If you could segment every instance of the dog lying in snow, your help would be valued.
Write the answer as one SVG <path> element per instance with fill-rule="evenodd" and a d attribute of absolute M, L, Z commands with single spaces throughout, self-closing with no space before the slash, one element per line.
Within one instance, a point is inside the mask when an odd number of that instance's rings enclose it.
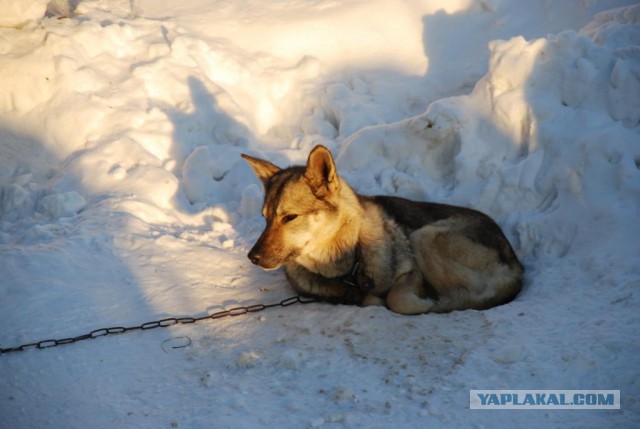
<path fill-rule="evenodd" d="M 262 213 L 266 220 L 266 228 L 247 256 L 253 263 L 269 270 L 284 266 L 289 283 L 300 293 L 322 298 L 343 300 L 362 305 L 385 305 L 392 311 L 403 314 L 415 314 L 470 309 L 484 309 L 510 302 L 519 292 L 523 282 L 524 269 L 499 226 L 487 215 L 468 208 L 425 202 L 419 202 L 391 196 L 359 196 L 337 173 L 333 157 L 325 147 L 318 145 L 310 153 L 306 166 L 280 168 L 269 162 L 242 154 L 264 186 L 265 195 Z"/>

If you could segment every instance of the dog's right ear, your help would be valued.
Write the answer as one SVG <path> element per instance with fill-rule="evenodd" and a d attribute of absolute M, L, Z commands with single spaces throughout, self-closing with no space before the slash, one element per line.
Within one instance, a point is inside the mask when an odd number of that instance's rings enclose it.
<path fill-rule="evenodd" d="M 318 197 L 322 198 L 326 195 L 334 192 L 339 189 L 339 182 L 335 164 L 330 151 L 322 145 L 317 145 L 311 152 L 308 158 L 307 164 L 304 176 L 308 181 L 313 193 Z"/>
<path fill-rule="evenodd" d="M 261 181 L 265 186 L 271 177 L 280 171 L 280 168 L 269 162 L 261 159 L 255 158 L 245 154 L 241 154 L 241 157 L 246 160 L 253 170 L 256 175 Z"/>

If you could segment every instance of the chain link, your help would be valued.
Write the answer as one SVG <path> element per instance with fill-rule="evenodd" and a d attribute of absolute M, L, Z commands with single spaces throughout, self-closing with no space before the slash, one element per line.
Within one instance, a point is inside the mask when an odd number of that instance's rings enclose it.
<path fill-rule="evenodd" d="M 258 304 L 247 306 L 241 306 L 216 312 L 206 316 L 198 317 L 172 317 L 150 322 L 144 323 L 138 326 L 128 327 L 116 327 L 96 329 L 86 334 L 75 337 L 60 339 L 48 339 L 33 343 L 25 344 L 16 347 L 4 348 L 0 348 L 0 355 L 13 352 L 23 351 L 31 349 L 44 349 L 91 339 L 138 330 L 144 331 L 159 328 L 165 328 L 180 324 L 193 324 L 197 322 L 209 319 L 214 320 L 229 317 L 234 317 L 262 311 L 270 308 L 279 307 L 287 307 L 296 303 L 305 304 L 319 302 L 319 298 L 307 297 L 299 295 L 282 300 L 278 303 L 270 304 Z"/>

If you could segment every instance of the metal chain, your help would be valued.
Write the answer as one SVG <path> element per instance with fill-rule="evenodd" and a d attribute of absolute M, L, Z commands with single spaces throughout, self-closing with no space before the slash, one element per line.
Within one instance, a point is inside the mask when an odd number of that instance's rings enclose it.
<path fill-rule="evenodd" d="M 278 307 L 286 307 L 297 303 L 304 304 L 319 302 L 319 298 L 307 297 L 300 295 L 281 300 L 279 303 L 269 304 L 259 304 L 235 307 L 228 310 L 219 311 L 206 316 L 198 317 L 172 317 L 150 322 L 144 323 L 142 325 L 130 327 L 116 327 L 96 329 L 86 334 L 75 337 L 60 339 L 50 339 L 8 348 L 0 348 L 0 355 L 13 352 L 24 351 L 30 349 L 44 349 L 77 342 L 89 339 L 93 339 L 110 335 L 140 330 L 148 330 L 158 328 L 165 328 L 179 324 L 192 324 L 203 320 L 212 319 L 214 320 L 229 317 L 234 317 L 251 313 L 259 312 L 269 308 Z"/>

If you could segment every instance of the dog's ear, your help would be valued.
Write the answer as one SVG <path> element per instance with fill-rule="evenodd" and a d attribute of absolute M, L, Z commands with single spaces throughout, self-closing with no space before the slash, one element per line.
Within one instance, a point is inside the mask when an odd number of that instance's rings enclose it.
<path fill-rule="evenodd" d="M 256 175 L 261 181 L 265 186 L 271 177 L 280 171 L 280 168 L 269 162 L 261 159 L 255 158 L 245 154 L 241 154 L 241 157 L 246 160 L 253 170 Z"/>
<path fill-rule="evenodd" d="M 329 150 L 321 145 L 317 145 L 311 152 L 308 158 L 304 176 L 308 181 L 315 195 L 319 197 L 322 197 L 329 193 L 335 192 L 339 187 L 339 180 L 333 158 Z"/>

